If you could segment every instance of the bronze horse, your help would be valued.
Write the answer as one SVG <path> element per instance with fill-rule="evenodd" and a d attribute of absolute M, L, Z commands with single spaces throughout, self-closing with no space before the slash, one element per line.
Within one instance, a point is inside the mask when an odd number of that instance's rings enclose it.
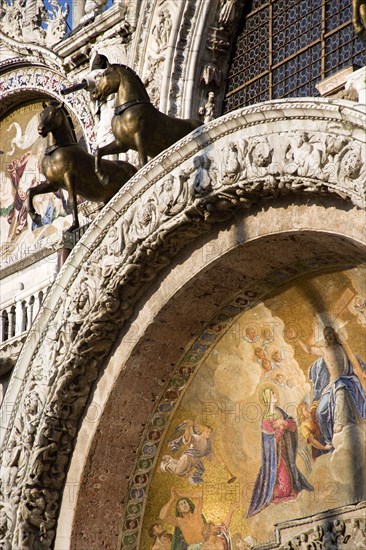
<path fill-rule="evenodd" d="M 193 130 L 203 124 L 201 121 L 192 119 L 180 119 L 167 116 L 156 109 L 150 101 L 149 97 L 141 80 L 132 69 L 124 65 L 113 64 L 108 66 L 104 72 L 98 79 L 92 95 L 94 100 L 103 101 L 112 93 L 117 93 L 117 104 L 112 121 L 112 130 L 115 140 L 109 144 L 97 150 L 95 167 L 101 182 L 103 178 L 101 167 L 101 157 L 110 154 L 114 154 L 133 149 L 138 151 L 140 167 L 147 163 L 147 157 L 154 157 Z"/>
<path fill-rule="evenodd" d="M 106 204 L 129 179 L 137 172 L 136 168 L 127 162 L 102 160 L 102 168 L 111 183 L 106 187 L 102 187 L 94 171 L 94 156 L 85 151 L 77 142 L 71 119 L 66 110 L 60 103 L 53 101 L 49 104 L 43 103 L 44 109 L 41 114 L 38 129 L 39 134 L 43 137 L 47 137 L 47 147 L 42 162 L 42 171 L 47 181 L 29 189 L 27 193 L 27 210 L 31 217 L 39 225 L 42 217 L 35 211 L 33 204 L 34 196 L 63 189 L 68 191 L 73 214 L 73 223 L 67 231 L 71 231 L 79 226 L 76 195 L 80 195 L 85 199 Z"/>

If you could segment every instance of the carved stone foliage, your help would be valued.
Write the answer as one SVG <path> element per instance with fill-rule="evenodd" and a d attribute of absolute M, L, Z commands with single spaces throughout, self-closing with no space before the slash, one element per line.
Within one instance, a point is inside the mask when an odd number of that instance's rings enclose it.
<path fill-rule="evenodd" d="M 50 48 L 62 39 L 66 32 L 67 26 L 66 22 L 69 12 L 69 5 L 66 3 L 62 5 L 56 0 L 51 0 L 47 3 L 42 1 L 32 0 L 14 0 L 12 3 L 2 2 L 1 8 L 2 32 L 18 41 L 28 43 L 35 43 Z"/>
<path fill-rule="evenodd" d="M 222 221 L 251 206 L 273 198 L 300 194 L 324 196 L 334 194 L 364 209 L 364 177 L 366 164 L 364 143 L 364 116 L 346 103 L 335 106 L 325 100 L 314 103 L 304 100 L 265 104 L 228 115 L 192 133 L 144 167 L 101 213 L 73 251 L 45 301 L 20 355 L 5 401 L 5 406 L 14 403 L 1 449 L 1 489 L 0 513 L 6 528 L 0 529 L 0 541 L 4 547 L 46 549 L 52 546 L 62 490 L 78 424 L 100 366 L 107 357 L 123 326 L 131 316 L 136 303 L 157 275 L 186 244 Z"/>

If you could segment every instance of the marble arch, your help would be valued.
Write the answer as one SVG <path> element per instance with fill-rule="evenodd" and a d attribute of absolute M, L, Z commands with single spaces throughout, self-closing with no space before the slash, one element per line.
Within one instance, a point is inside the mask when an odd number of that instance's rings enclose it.
<path fill-rule="evenodd" d="M 7 541 L 16 547 L 26 541 L 47 549 L 57 535 L 57 521 L 63 492 L 61 519 L 67 498 L 64 484 L 78 484 L 83 475 L 82 469 L 76 470 L 75 479 L 65 477 L 76 438 L 75 458 L 80 459 L 78 445 L 85 436 L 95 461 L 93 467 L 84 456 L 86 470 L 97 466 L 98 454 L 93 448 L 94 442 L 86 407 L 93 399 L 89 392 L 105 387 L 103 395 L 111 395 L 112 403 L 102 402 L 103 410 L 113 405 L 113 382 L 124 385 L 123 378 L 134 374 L 129 391 L 136 390 L 146 404 L 140 431 L 129 432 L 129 419 L 124 426 L 127 443 L 115 459 L 115 468 L 124 452 L 125 464 L 131 464 L 159 392 L 151 392 L 152 383 L 163 379 L 177 359 L 177 350 L 188 345 L 200 322 L 206 323 L 228 295 L 228 288 L 248 290 L 244 283 L 264 279 L 273 270 L 267 264 L 260 266 L 248 277 L 242 261 L 238 272 L 227 267 L 236 257 L 229 252 L 241 244 L 249 266 L 257 245 L 261 248 L 277 246 L 286 254 L 285 265 L 304 255 L 314 267 L 314 256 L 330 258 L 327 268 L 347 267 L 359 263 L 364 252 L 364 231 L 365 118 L 361 111 L 348 102 L 325 100 L 295 100 L 264 103 L 227 115 L 199 129 L 149 163 L 102 211 L 70 256 L 45 302 L 19 357 L 4 403 L 1 436 L 3 469 L 10 468 L 9 453 L 16 447 L 18 457 L 12 472 L 17 484 L 8 486 L 2 502 L 2 514 L 7 526 Z M 170 346 L 171 357 L 165 367 L 156 364 L 145 390 L 133 385 L 144 373 L 139 354 L 149 341 L 149 331 L 158 330 L 159 310 L 172 307 L 182 288 L 196 298 L 200 292 L 203 317 L 194 314 L 177 341 Z M 75 515 L 73 548 L 90 548 L 87 529 L 79 523 L 78 514 L 84 503 L 78 497 Z M 121 337 L 125 365 L 119 362 L 122 378 L 108 377 L 108 357 Z M 136 320 L 140 314 L 139 301 L 144 296 L 146 327 L 136 341 Z M 203 251 L 224 251 L 204 262 L 197 262 Z M 126 487 L 131 471 L 122 473 L 121 486 Z M 107 364 L 106 377 L 93 386 Z M 178 309 L 176 305 L 167 316 L 173 321 Z M 212 296 L 205 298 L 204 288 L 211 286 Z M 122 408 L 122 415 L 134 415 L 134 410 Z M 173 266 L 186 263 L 187 269 L 176 271 Z M 87 497 L 102 500 L 102 492 L 95 494 Z M 163 294 L 154 305 L 158 291 Z M 215 271 L 219 279 L 213 287 Z M 70 477 L 75 472 L 72 459 Z M 136 370 L 128 363 L 135 360 Z M 93 523 L 94 535 L 99 531 Z M 165 288 L 165 279 L 172 286 Z M 32 393 L 33 399 L 23 399 Z M 354 224 L 349 227 L 350 215 Z"/>

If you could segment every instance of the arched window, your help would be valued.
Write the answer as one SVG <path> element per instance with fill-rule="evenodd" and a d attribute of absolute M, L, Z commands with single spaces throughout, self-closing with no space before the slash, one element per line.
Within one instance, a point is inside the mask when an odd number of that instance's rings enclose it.
<path fill-rule="evenodd" d="M 314 85 L 338 71 L 347 67 L 359 68 L 366 64 L 364 43 L 354 34 L 351 18 L 352 14 L 351 0 L 253 0 L 243 17 L 242 24 L 233 49 L 230 63 L 224 108 L 226 112 L 251 104 L 267 100 L 289 97 L 306 97 L 319 95 Z"/>

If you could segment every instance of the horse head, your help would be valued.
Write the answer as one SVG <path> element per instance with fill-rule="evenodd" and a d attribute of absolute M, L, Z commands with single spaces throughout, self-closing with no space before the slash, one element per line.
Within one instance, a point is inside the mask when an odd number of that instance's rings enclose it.
<path fill-rule="evenodd" d="M 99 101 L 103 102 L 106 101 L 107 97 L 112 94 L 117 92 L 119 88 L 121 80 L 121 76 L 119 71 L 116 65 L 109 64 L 107 68 L 103 73 L 95 78 L 95 88 L 92 93 L 92 97 L 95 101 Z"/>
<path fill-rule="evenodd" d="M 73 124 L 71 118 L 61 103 L 56 101 L 52 101 L 48 103 L 44 102 L 42 104 L 43 108 L 44 108 L 40 115 L 40 121 L 38 127 L 38 132 L 42 137 L 46 137 L 49 133 L 55 134 L 55 132 L 62 135 L 66 142 L 67 141 L 76 142 L 76 138 Z"/>
<path fill-rule="evenodd" d="M 120 103 L 127 101 L 138 99 L 149 101 L 149 97 L 147 93 L 144 85 L 139 76 L 128 66 L 121 64 L 109 64 L 102 74 L 96 77 L 95 82 L 95 88 L 92 94 L 93 99 L 96 101 L 104 102 L 110 94 L 116 93 Z"/>
<path fill-rule="evenodd" d="M 57 127 L 61 124 L 61 117 L 63 118 L 62 108 L 62 104 L 56 101 L 52 101 L 48 104 L 43 101 L 42 105 L 44 109 L 40 115 L 40 122 L 38 126 L 38 132 L 42 137 L 46 137 L 48 133 L 53 131 Z"/>

